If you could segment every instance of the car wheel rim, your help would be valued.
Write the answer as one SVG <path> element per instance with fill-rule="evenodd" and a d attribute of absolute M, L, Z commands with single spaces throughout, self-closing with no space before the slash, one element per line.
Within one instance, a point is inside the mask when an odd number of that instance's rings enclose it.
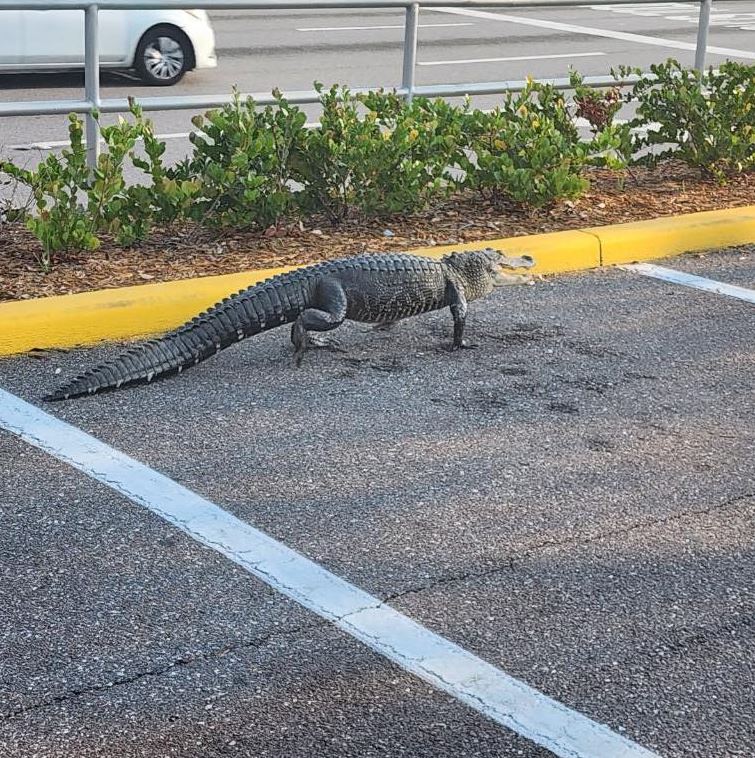
<path fill-rule="evenodd" d="M 147 71 L 156 79 L 165 80 L 172 79 L 183 70 L 185 59 L 183 50 L 177 41 L 169 37 L 159 37 L 146 47 L 144 54 L 144 61 Z"/>

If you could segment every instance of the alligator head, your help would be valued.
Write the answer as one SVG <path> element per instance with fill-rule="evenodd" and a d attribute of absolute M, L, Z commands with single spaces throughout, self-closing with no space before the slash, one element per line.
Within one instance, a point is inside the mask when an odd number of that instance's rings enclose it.
<path fill-rule="evenodd" d="M 513 275 L 506 273 L 508 270 L 527 269 L 531 268 L 535 263 L 534 259 L 529 255 L 525 255 L 514 257 L 510 257 L 498 250 L 491 248 L 487 248 L 481 251 L 487 258 L 490 262 L 489 272 L 492 277 L 494 287 L 506 285 L 523 281 L 527 281 L 528 277 L 520 275 Z"/>
<path fill-rule="evenodd" d="M 490 248 L 465 252 L 454 252 L 442 259 L 457 272 L 463 283 L 465 295 L 469 301 L 488 295 L 495 287 L 527 281 L 527 277 L 505 273 L 507 270 L 526 269 L 532 267 L 535 262 L 530 256 L 508 257 L 500 251 Z"/>

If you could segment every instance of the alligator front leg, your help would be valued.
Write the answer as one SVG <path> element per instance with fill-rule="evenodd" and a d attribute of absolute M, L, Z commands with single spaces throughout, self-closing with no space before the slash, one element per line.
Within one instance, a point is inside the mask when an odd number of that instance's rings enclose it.
<path fill-rule="evenodd" d="M 454 323 L 454 335 L 451 350 L 455 350 L 473 346 L 463 340 L 465 324 L 468 308 L 467 299 L 461 286 L 455 284 L 449 283 L 447 293 L 449 303 L 449 307 Z"/>
<path fill-rule="evenodd" d="M 303 311 L 293 324 L 291 332 L 291 340 L 295 349 L 294 356 L 297 367 L 301 365 L 304 353 L 310 345 L 311 341 L 308 332 L 312 331 L 321 332 L 328 331 L 336 328 L 342 324 L 346 316 L 347 308 L 347 300 L 346 295 L 340 282 L 334 279 L 325 279 L 319 283 L 311 307 Z"/>

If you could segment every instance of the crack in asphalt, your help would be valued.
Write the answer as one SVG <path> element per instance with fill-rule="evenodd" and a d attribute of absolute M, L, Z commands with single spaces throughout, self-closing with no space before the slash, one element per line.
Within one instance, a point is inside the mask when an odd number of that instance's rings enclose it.
<path fill-rule="evenodd" d="M 634 648 L 628 653 L 609 663 L 598 663 L 586 668 L 583 675 L 601 683 L 605 683 L 604 674 L 616 672 L 617 667 L 636 670 L 643 667 L 637 665 L 638 658 L 670 661 L 673 657 L 684 654 L 696 647 L 705 647 L 726 637 L 730 638 L 739 633 L 751 633 L 755 628 L 755 612 L 737 618 L 731 622 L 719 624 L 706 629 L 701 627 L 695 630 L 682 627 L 675 639 L 670 636 L 655 638 L 651 644 L 640 645 Z"/>
<path fill-rule="evenodd" d="M 261 649 L 275 638 L 294 634 L 327 625 L 325 621 L 319 620 L 288 629 L 276 631 L 254 639 L 223 646 L 212 651 L 183 655 L 161 666 L 134 673 L 106 683 L 74 688 L 46 699 L 5 712 L 0 714 L 0 722 L 7 721 L 30 712 L 40 710 L 89 694 L 102 692 L 132 684 L 146 678 L 160 677 L 176 669 L 218 659 L 236 651 Z"/>
<path fill-rule="evenodd" d="M 439 577 L 426 584 L 405 589 L 385 596 L 383 602 L 388 603 L 412 594 L 417 594 L 449 584 L 487 578 L 506 571 L 513 571 L 517 565 L 534 556 L 538 551 L 553 547 L 558 547 L 588 545 L 610 537 L 619 536 L 649 528 L 674 522 L 690 516 L 707 515 L 716 511 L 725 509 L 744 501 L 755 498 L 755 491 L 734 496 L 726 500 L 703 509 L 690 509 L 674 513 L 664 517 L 645 520 L 616 529 L 600 532 L 580 538 L 568 538 L 561 540 L 548 540 L 528 546 L 517 557 L 509 556 L 505 565 L 500 565 L 480 571 L 471 571 Z"/>
<path fill-rule="evenodd" d="M 751 631 L 755 626 L 755 613 L 748 615 L 742 616 L 730 622 L 717 625 L 711 629 L 699 628 L 695 630 L 689 630 L 687 634 L 681 634 L 675 639 L 665 639 L 661 637 L 656 640 L 653 650 L 647 650 L 648 655 L 659 656 L 659 650 L 663 651 L 662 655 L 667 656 L 685 652 L 689 648 L 695 646 L 703 646 L 715 641 L 723 635 L 728 635 L 732 636 L 741 631 Z"/>

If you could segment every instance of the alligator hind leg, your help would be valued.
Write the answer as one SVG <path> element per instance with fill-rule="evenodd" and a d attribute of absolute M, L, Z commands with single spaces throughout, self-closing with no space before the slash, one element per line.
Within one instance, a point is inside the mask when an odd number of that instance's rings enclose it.
<path fill-rule="evenodd" d="M 312 333 L 308 334 L 309 342 L 309 347 L 313 347 L 320 349 L 336 352 L 346 352 L 346 350 L 341 347 L 337 339 L 330 337 L 322 336 Z"/>
<path fill-rule="evenodd" d="M 312 305 L 315 307 L 308 308 L 302 312 L 292 326 L 291 339 L 295 349 L 294 357 L 297 367 L 301 364 L 304 353 L 311 343 L 311 339 L 308 332 L 312 331 L 319 332 L 329 331 L 341 325 L 345 319 L 347 310 L 347 300 L 346 295 L 340 282 L 330 279 L 326 279 L 319 283 Z"/>
<path fill-rule="evenodd" d="M 395 320 L 393 321 L 383 322 L 375 324 L 372 328 L 373 331 L 387 331 L 393 329 L 399 320 Z"/>

